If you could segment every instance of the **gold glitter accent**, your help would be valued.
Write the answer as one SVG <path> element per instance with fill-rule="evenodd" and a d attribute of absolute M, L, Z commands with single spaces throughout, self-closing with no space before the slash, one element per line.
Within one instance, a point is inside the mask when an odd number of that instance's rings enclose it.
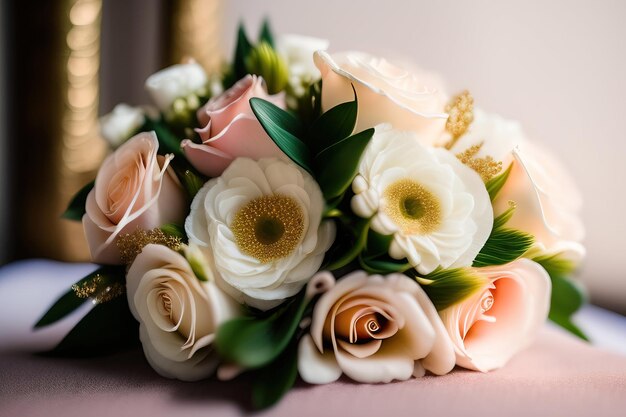
<path fill-rule="evenodd" d="M 476 156 L 484 144 L 482 143 L 472 146 L 463 152 L 456 155 L 456 156 L 461 162 L 475 171 L 479 174 L 484 182 L 487 182 L 501 172 L 502 168 L 502 161 L 496 161 L 490 156 L 486 156 L 482 158 L 477 158 Z"/>
<path fill-rule="evenodd" d="M 416 181 L 409 179 L 402 179 L 394 183 L 387 187 L 384 193 L 385 202 L 384 211 L 405 235 L 423 235 L 433 232 L 441 224 L 441 210 L 439 201 L 437 197 Z"/>
<path fill-rule="evenodd" d="M 178 237 L 166 234 L 161 230 L 156 228 L 148 231 L 142 229 L 138 229 L 134 232 L 129 234 L 120 235 L 117 241 L 117 246 L 120 252 L 122 261 L 126 264 L 131 264 L 144 247 L 149 244 L 157 244 L 166 246 L 173 250 L 179 250 L 182 244 L 182 240 Z"/>
<path fill-rule="evenodd" d="M 446 130 L 452 135 L 452 139 L 445 145 L 446 149 L 451 149 L 458 139 L 460 137 L 466 132 L 473 119 L 473 96 L 466 90 L 461 93 L 452 99 L 445 109 L 449 116 L 446 122 Z"/>
<path fill-rule="evenodd" d="M 103 278 L 100 274 L 96 274 L 93 278 L 84 282 L 72 285 L 71 289 L 77 297 L 82 299 L 93 298 L 94 303 L 97 304 L 105 303 L 114 299 L 124 294 L 125 288 L 121 283 L 117 282 L 102 287 L 105 283 Z M 93 296 L 97 291 L 97 296 Z"/>
<path fill-rule="evenodd" d="M 302 210 L 299 205 L 293 198 L 282 195 L 272 195 L 259 197 L 250 201 L 237 212 L 230 227 L 235 236 L 236 243 L 242 252 L 257 259 L 262 263 L 268 263 L 285 257 L 291 254 L 300 243 L 304 233 L 304 218 Z"/>

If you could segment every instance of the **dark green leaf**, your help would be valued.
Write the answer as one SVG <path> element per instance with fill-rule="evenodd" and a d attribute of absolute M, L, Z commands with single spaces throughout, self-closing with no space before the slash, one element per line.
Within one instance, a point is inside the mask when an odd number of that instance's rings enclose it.
<path fill-rule="evenodd" d="M 253 47 L 248 39 L 243 22 L 240 22 L 238 29 L 237 44 L 236 43 L 235 55 L 233 61 L 233 66 L 235 78 L 235 82 L 245 76 L 247 72 L 246 67 L 246 60 L 250 53 Z"/>
<path fill-rule="evenodd" d="M 255 376 L 252 389 L 252 400 L 253 406 L 257 409 L 264 409 L 270 407 L 278 402 L 295 383 L 297 376 L 297 343 L 293 340 L 282 354 L 269 365 L 260 370 Z"/>
<path fill-rule="evenodd" d="M 316 169 L 317 179 L 324 196 L 327 200 L 341 196 L 351 184 L 358 171 L 359 162 L 363 153 L 374 133 L 374 129 L 370 128 L 340 141 L 321 152 L 314 160 L 314 165 Z"/>
<path fill-rule="evenodd" d="M 85 208 L 87 197 L 89 193 L 93 188 L 95 184 L 95 180 L 87 184 L 76 193 L 69 204 L 62 216 L 63 218 L 71 220 L 81 221 L 83 216 L 85 213 Z"/>
<path fill-rule="evenodd" d="M 234 362 L 249 369 L 260 368 L 274 361 L 286 348 L 294 336 L 307 305 L 304 299 L 304 290 L 298 295 L 294 297 L 284 305 L 279 307 L 267 317 L 260 318 L 247 316 L 234 319 L 222 324 L 218 330 L 215 345 L 221 357 L 228 361 Z"/>
<path fill-rule="evenodd" d="M 184 156 L 180 145 L 181 139 L 170 130 L 163 120 L 155 120 L 147 118 L 141 130 L 144 131 L 154 131 L 157 137 L 159 144 L 159 154 L 166 154 L 171 153 L 178 156 Z"/>
<path fill-rule="evenodd" d="M 491 234 L 474 261 L 472 266 L 477 267 L 481 267 L 506 264 L 515 260 L 522 256 L 534 243 L 534 237 L 518 230 L 504 228 L 495 230 Z"/>
<path fill-rule="evenodd" d="M 39 320 L 34 326 L 34 328 L 44 327 L 54 323 L 70 314 L 74 311 L 90 298 L 79 298 L 74 290 L 69 290 L 53 304 L 50 308 Z M 99 275 L 100 280 L 96 290 L 91 296 L 96 299 L 109 286 L 115 283 L 124 282 L 124 271 L 123 267 L 113 266 L 102 266 L 89 274 L 74 284 L 79 287 L 93 280 Z"/>
<path fill-rule="evenodd" d="M 369 229 L 366 247 L 366 257 L 373 258 L 387 254 L 392 241 L 393 241 L 393 235 L 384 235 Z"/>
<path fill-rule="evenodd" d="M 361 256 L 359 262 L 363 270 L 371 274 L 380 274 L 384 275 L 392 273 L 402 273 L 412 268 L 412 267 L 408 262 L 395 260 L 388 257 L 383 257 L 378 259 L 372 258 L 368 258 Z"/>
<path fill-rule="evenodd" d="M 177 237 L 184 241 L 188 240 L 183 226 L 173 223 L 167 223 L 169 224 L 162 225 L 160 228 L 161 231 L 167 235 Z"/>
<path fill-rule="evenodd" d="M 461 301 L 482 287 L 484 283 L 484 279 L 469 268 L 456 268 L 452 269 L 439 269 L 423 277 L 418 276 L 417 273 L 412 270 L 407 271 L 407 275 L 414 277 L 422 287 L 430 299 L 438 310 L 442 310 Z"/>
<path fill-rule="evenodd" d="M 125 296 L 121 296 L 105 303 L 97 304 L 63 339 L 53 350 L 43 354 L 53 356 L 71 356 L 88 357 L 113 353 L 119 350 L 139 345 L 138 330 L 138 324 L 134 319 L 129 309 L 127 300 Z"/>
<path fill-rule="evenodd" d="M 271 28 L 268 18 L 265 18 L 262 25 L 259 37 L 259 43 L 264 42 L 268 43 L 269 45 L 273 47 L 275 46 L 274 39 Z"/>
<path fill-rule="evenodd" d="M 506 182 L 510 174 L 512 167 L 511 163 L 506 170 L 502 173 L 495 177 L 487 181 L 486 186 L 487 190 L 492 201 L 496 198 L 499 192 L 502 188 Z"/>
<path fill-rule="evenodd" d="M 584 340 L 589 340 L 586 336 L 571 320 L 572 315 L 585 303 L 586 299 L 583 291 L 575 282 L 570 279 L 558 276 L 551 276 L 552 284 L 551 307 L 550 305 L 549 319 Z"/>
<path fill-rule="evenodd" d="M 356 123 L 358 111 L 358 106 L 355 91 L 355 98 L 353 101 L 342 103 L 330 109 L 321 115 L 312 125 L 309 131 L 311 143 L 319 154 L 323 150 L 324 150 L 349 136 L 353 133 Z"/>
<path fill-rule="evenodd" d="M 325 265 L 322 269 L 333 271 L 344 267 L 356 259 L 365 247 L 367 241 L 370 219 L 359 219 L 354 224 L 344 225 L 338 232 L 338 236 L 342 231 L 346 233 L 346 237 L 341 239 L 335 239 L 340 244 L 327 252 L 327 259 Z"/>
<path fill-rule="evenodd" d="M 296 135 L 301 129 L 299 121 L 289 113 L 281 109 L 268 101 L 258 98 L 251 98 L 250 104 L 254 113 L 266 132 L 276 144 L 287 156 L 304 169 L 311 173 L 310 162 L 310 153 L 308 147 Z"/>

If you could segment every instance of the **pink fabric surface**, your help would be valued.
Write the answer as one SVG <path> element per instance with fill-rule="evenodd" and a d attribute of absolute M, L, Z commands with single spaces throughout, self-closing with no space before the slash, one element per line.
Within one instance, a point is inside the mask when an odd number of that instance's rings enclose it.
<path fill-rule="evenodd" d="M 547 324 L 534 344 L 516 357 L 503 369 L 486 374 L 458 369 L 444 377 L 429 377 L 384 385 L 363 385 L 344 380 L 325 386 L 310 386 L 300 382 L 276 407 L 255 415 L 292 417 L 369 416 L 383 417 L 422 416 L 544 416 L 626 416 L 626 355 L 615 352 L 626 352 L 626 318 L 588 305 L 580 313 L 577 321 L 595 342 L 612 350 L 605 350 L 583 342 Z M 140 350 L 92 359 L 66 359 L 41 357 L 19 352 L 47 350 L 58 343 L 64 335 L 91 307 L 86 305 L 64 320 L 48 328 L 32 331 L 32 325 L 71 284 L 95 267 L 88 264 L 66 264 L 42 260 L 15 262 L 0 269 L 0 417 L 109 416 L 181 416 L 240 416 L 250 414 L 246 381 L 226 383 L 212 381 L 185 383 L 161 378 L 149 367 Z"/>
<path fill-rule="evenodd" d="M 429 415 L 500 416 L 527 416 L 542 415 L 565 416 L 623 416 L 626 410 L 626 356 L 592 347 L 552 327 L 546 326 L 533 346 L 516 357 L 503 369 L 486 374 L 457 369 L 444 377 L 429 377 L 384 385 L 363 385 L 344 380 L 325 386 L 310 386 L 300 383 L 275 407 L 257 415 L 294 417 L 319 416 L 425 416 Z M 239 416 L 248 414 L 245 382 L 220 383 L 215 381 L 185 383 L 161 378 L 150 369 L 139 350 L 103 358 L 89 359 L 57 359 L 15 354 L 0 357 L 0 416 L 145 416 Z"/>

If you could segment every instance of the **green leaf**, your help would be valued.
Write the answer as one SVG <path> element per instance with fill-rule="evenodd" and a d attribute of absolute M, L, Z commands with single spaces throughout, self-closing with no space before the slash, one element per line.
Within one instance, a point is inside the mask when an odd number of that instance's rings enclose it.
<path fill-rule="evenodd" d="M 233 67 L 235 78 L 235 82 L 240 79 L 244 77 L 247 73 L 246 65 L 246 61 L 253 47 L 248 39 L 243 22 L 240 22 L 238 29 L 237 42 L 235 51 L 235 55 L 233 61 Z"/>
<path fill-rule="evenodd" d="M 56 322 L 62 319 L 74 311 L 89 299 L 95 299 L 102 295 L 106 288 L 117 283 L 124 283 L 124 268 L 117 266 L 102 266 L 84 277 L 73 285 L 79 287 L 83 286 L 93 281 L 96 277 L 100 277 L 92 296 L 84 298 L 79 297 L 73 289 L 70 290 L 60 297 L 38 321 L 34 326 L 35 329 L 47 326 Z"/>
<path fill-rule="evenodd" d="M 353 224 L 344 224 L 341 230 L 338 230 L 338 235 L 343 231 L 346 238 L 336 239 L 339 245 L 331 248 L 327 253 L 327 259 L 325 265 L 322 269 L 333 271 L 344 267 L 356 259 L 365 247 L 367 241 L 370 219 L 359 219 Z"/>
<path fill-rule="evenodd" d="M 355 92 L 354 91 L 355 97 L 353 101 L 342 103 L 330 109 L 321 115 L 311 126 L 309 132 L 311 143 L 319 154 L 323 149 L 324 150 L 349 136 L 353 133 L 356 123 L 358 111 L 358 106 Z"/>
<path fill-rule="evenodd" d="M 184 241 L 188 240 L 183 226 L 178 224 L 173 223 L 169 223 L 164 225 L 160 226 L 160 230 L 167 235 L 177 237 Z"/>
<path fill-rule="evenodd" d="M 308 147 L 296 135 L 301 129 L 299 121 L 289 113 L 281 109 L 268 101 L 258 98 L 250 98 L 250 104 L 254 113 L 266 132 L 281 150 L 294 162 L 310 173 L 312 173 L 310 166 L 310 153 Z"/>
<path fill-rule="evenodd" d="M 478 274 L 469 268 L 454 268 L 452 269 L 439 269 L 423 277 L 418 276 L 413 270 L 409 270 L 407 275 L 414 277 L 424 290 L 437 309 L 442 310 L 461 301 L 483 287 L 485 280 Z"/>
<path fill-rule="evenodd" d="M 369 228 L 367 242 L 365 250 L 367 257 L 372 258 L 388 254 L 389 248 L 393 239 L 393 235 L 383 235 Z"/>
<path fill-rule="evenodd" d="M 273 47 L 275 46 L 274 39 L 270 24 L 268 18 L 265 18 L 261 27 L 261 29 L 259 37 L 259 43 L 264 42 L 268 43 L 269 45 Z"/>
<path fill-rule="evenodd" d="M 282 354 L 269 365 L 260 370 L 255 376 L 252 388 L 252 400 L 253 406 L 257 409 L 265 409 L 272 406 L 278 402 L 293 386 L 296 380 L 298 372 L 297 367 L 297 343 L 293 340 Z"/>
<path fill-rule="evenodd" d="M 541 265 L 549 275 L 551 279 L 552 284 L 551 307 L 550 305 L 549 319 L 584 340 L 588 340 L 587 336 L 572 322 L 571 317 L 582 305 L 586 303 L 586 295 L 582 287 L 575 281 L 568 278 L 576 269 L 576 264 L 570 260 L 566 259 L 560 254 L 552 254 L 550 255 L 540 255 L 533 258 L 533 260 Z"/>
<path fill-rule="evenodd" d="M 392 273 L 402 273 L 412 268 L 411 264 L 405 261 L 401 261 L 395 260 L 389 257 L 383 257 L 378 259 L 365 257 L 361 256 L 359 259 L 360 266 L 367 272 L 371 274 L 379 274 L 384 275 Z"/>
<path fill-rule="evenodd" d="M 185 169 L 181 171 L 177 171 L 177 175 L 186 190 L 188 195 L 191 200 L 195 197 L 199 190 L 203 187 L 205 183 L 205 179 L 195 173 L 189 169 Z"/>
<path fill-rule="evenodd" d="M 80 221 L 82 220 L 82 218 L 86 211 L 85 207 L 88 194 L 92 190 L 95 185 L 95 180 L 87 184 L 76 193 L 72 199 L 64 213 L 62 215 L 63 218 L 71 220 Z"/>
<path fill-rule="evenodd" d="M 346 138 L 327 148 L 315 157 L 314 164 L 318 182 L 323 192 L 324 196 L 327 200 L 341 196 L 351 184 L 358 172 L 358 168 L 362 153 L 363 153 L 374 133 L 374 129 L 371 128 Z"/>
<path fill-rule="evenodd" d="M 521 257 L 534 243 L 534 237 L 524 232 L 512 229 L 499 229 L 493 231 L 474 261 L 472 266 L 477 267 L 482 267 L 494 265 L 502 265 L 513 261 Z"/>
<path fill-rule="evenodd" d="M 549 319 L 584 340 L 589 340 L 585 334 L 571 321 L 572 315 L 585 303 L 586 298 L 581 287 L 576 284 L 573 280 L 558 276 L 551 276 L 552 284 L 551 307 L 550 305 Z"/>
<path fill-rule="evenodd" d="M 510 174 L 512 167 L 512 162 L 505 171 L 497 176 L 487 181 L 486 187 L 492 202 L 496 198 L 498 194 L 506 182 Z"/>
<path fill-rule="evenodd" d="M 534 243 L 534 236 L 525 232 L 514 229 L 506 228 L 505 225 L 514 214 L 515 205 L 511 204 L 507 210 L 494 219 L 492 231 L 485 244 L 474 261 L 472 266 L 477 267 L 481 267 L 506 264 L 519 258 L 523 255 L 531 248 Z"/>
<path fill-rule="evenodd" d="M 43 354 L 49 356 L 91 357 L 104 354 L 109 354 L 119 350 L 139 345 L 139 337 L 138 324 L 131 314 L 126 297 L 122 296 L 105 303 L 97 304 L 63 339 L 54 349 Z"/>
<path fill-rule="evenodd" d="M 159 154 L 166 154 L 170 153 L 179 156 L 184 157 L 180 144 L 181 140 L 177 135 L 172 132 L 162 119 L 156 120 L 147 118 L 141 130 L 142 131 L 154 131 L 157 137 L 159 144 Z"/>
<path fill-rule="evenodd" d="M 260 368 L 274 361 L 286 348 L 294 336 L 307 305 L 304 299 L 304 289 L 296 296 L 278 308 L 268 316 L 260 318 L 247 316 L 233 319 L 221 325 L 218 330 L 215 345 L 221 358 L 238 364 L 249 369 Z"/>

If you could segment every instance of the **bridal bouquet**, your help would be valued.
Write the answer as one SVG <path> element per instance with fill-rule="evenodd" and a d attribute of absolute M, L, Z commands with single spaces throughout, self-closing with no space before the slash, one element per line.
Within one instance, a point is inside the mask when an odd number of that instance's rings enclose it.
<path fill-rule="evenodd" d="M 257 408 L 272 405 L 293 385 L 298 375 L 308 384 L 332 383 L 343 375 L 357 382 L 376 383 L 450 372 L 456 366 L 484 372 L 498 368 L 529 344 L 547 317 L 584 338 L 569 318 L 583 302 L 582 294 L 570 277 L 584 255 L 579 211 L 582 200 L 566 172 L 548 152 L 525 137 L 518 123 L 477 108 L 468 90 L 450 98 L 438 76 L 361 52 L 330 53 L 324 40 L 295 36 L 274 38 L 266 22 L 256 43 L 240 26 L 234 59 L 220 74 L 208 74 L 192 60 L 150 75 L 145 85 L 157 108 L 120 105 L 102 120 L 102 134 L 113 147 L 94 180 L 75 196 L 64 216 L 82 222 L 96 270 L 72 286 L 34 326 L 39 328 L 58 321 L 89 300 L 94 307 L 51 353 L 67 355 L 101 354 L 141 342 L 147 361 L 162 376 L 190 381 L 213 377 L 226 381 L 245 373 L 252 382 L 252 401 Z"/>

